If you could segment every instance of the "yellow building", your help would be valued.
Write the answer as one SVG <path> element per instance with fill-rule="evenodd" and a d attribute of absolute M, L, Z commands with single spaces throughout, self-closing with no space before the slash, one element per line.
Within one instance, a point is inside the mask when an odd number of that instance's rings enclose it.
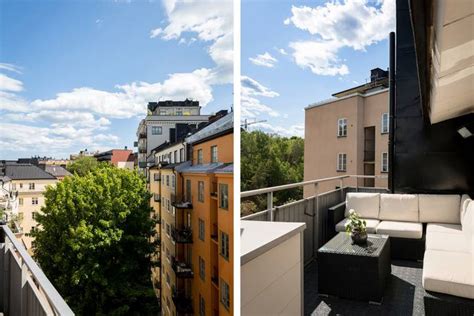
<path fill-rule="evenodd" d="M 6 162 L 0 164 L 3 174 L 9 177 L 12 183 L 12 191 L 18 192 L 18 222 L 21 228 L 22 234 L 21 240 L 27 250 L 31 250 L 33 239 L 27 235 L 37 226 L 35 218 L 36 214 L 41 211 L 41 207 L 44 206 L 45 200 L 43 195 L 49 185 L 53 185 L 58 181 L 55 177 L 36 166 L 28 163 Z"/>
<path fill-rule="evenodd" d="M 232 293 L 233 287 L 233 164 L 233 112 L 222 118 L 210 124 L 186 139 L 188 161 L 171 163 L 162 162 L 155 167 L 150 168 L 150 189 L 153 194 L 152 205 L 160 218 L 161 254 L 161 269 L 153 273 L 155 283 L 161 283 L 161 299 L 163 315 L 233 315 Z"/>

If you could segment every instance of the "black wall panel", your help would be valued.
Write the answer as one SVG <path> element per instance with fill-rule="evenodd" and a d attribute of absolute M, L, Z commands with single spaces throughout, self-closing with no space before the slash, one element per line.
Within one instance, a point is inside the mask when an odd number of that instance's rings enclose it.
<path fill-rule="evenodd" d="M 393 188 L 394 192 L 411 193 L 469 193 L 474 197 L 474 136 L 464 140 L 456 130 L 470 122 L 474 122 L 474 115 L 472 114 L 432 125 L 423 118 L 417 71 L 415 49 L 409 10 L 408 0 L 397 0 L 396 37 L 396 93 L 394 124 L 394 154 L 391 169 L 393 180 Z"/>

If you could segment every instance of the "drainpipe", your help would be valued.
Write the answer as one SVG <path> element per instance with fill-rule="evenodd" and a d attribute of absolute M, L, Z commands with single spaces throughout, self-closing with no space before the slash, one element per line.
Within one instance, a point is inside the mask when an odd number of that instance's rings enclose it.
<path fill-rule="evenodd" d="M 389 135 L 388 148 L 389 152 L 388 163 L 389 166 L 388 183 L 389 192 L 394 193 L 394 182 L 393 175 L 395 170 L 394 165 L 394 138 L 395 106 L 396 98 L 395 91 L 396 87 L 395 74 L 396 70 L 395 65 L 395 56 L 396 52 L 395 47 L 395 33 L 391 32 L 389 36 Z"/>

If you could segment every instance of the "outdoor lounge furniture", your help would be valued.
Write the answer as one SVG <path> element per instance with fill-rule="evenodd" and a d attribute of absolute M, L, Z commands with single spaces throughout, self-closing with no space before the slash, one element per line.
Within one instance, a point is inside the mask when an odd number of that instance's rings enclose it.
<path fill-rule="evenodd" d="M 424 299 L 426 314 L 437 314 L 441 311 L 449 309 L 456 315 L 474 315 L 474 202 L 466 195 L 450 195 L 355 193 L 347 193 L 346 201 L 329 209 L 328 221 L 329 236 L 334 235 L 339 231 L 344 231 L 348 210 L 353 209 L 367 220 L 368 232 L 373 232 L 390 236 L 392 258 L 403 259 L 423 259 L 423 287 L 427 292 Z"/>
<path fill-rule="evenodd" d="M 378 303 L 382 301 L 385 286 L 391 274 L 390 251 L 390 241 L 387 235 L 377 235 L 369 234 L 367 244 L 363 246 L 353 244 L 350 236 L 345 233 L 339 233 L 332 239 L 318 250 L 318 293 L 323 294 L 332 295 L 345 298 L 361 300 Z"/>

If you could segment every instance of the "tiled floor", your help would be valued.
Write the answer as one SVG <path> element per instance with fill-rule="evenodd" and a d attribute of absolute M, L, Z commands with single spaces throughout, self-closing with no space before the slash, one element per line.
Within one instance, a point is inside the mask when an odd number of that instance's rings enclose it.
<path fill-rule="evenodd" d="M 313 262 L 305 268 L 304 285 L 305 289 L 304 300 L 305 315 L 401 315 L 424 315 L 424 310 L 423 299 L 424 291 L 422 287 L 422 263 L 407 261 L 392 261 L 392 274 L 386 289 L 382 305 L 373 305 L 366 302 L 362 302 L 336 298 L 337 297 L 319 297 L 317 290 L 317 263 Z"/>

